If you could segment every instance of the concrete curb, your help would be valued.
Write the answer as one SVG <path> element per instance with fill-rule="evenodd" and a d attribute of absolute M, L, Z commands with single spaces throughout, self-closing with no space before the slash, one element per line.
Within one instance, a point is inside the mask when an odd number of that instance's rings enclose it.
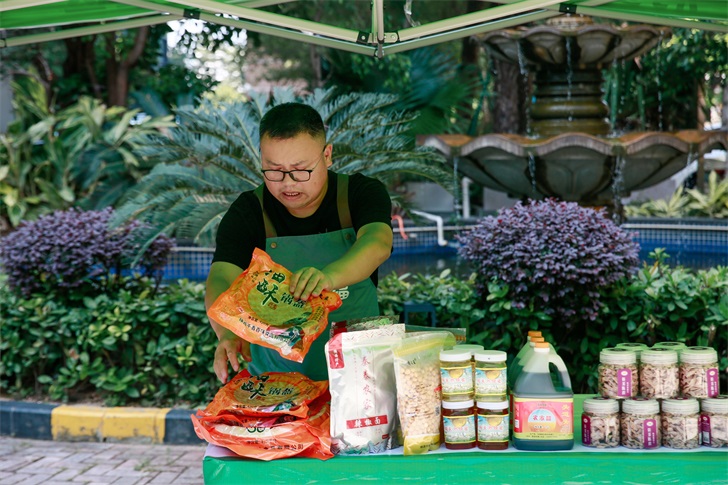
<path fill-rule="evenodd" d="M 180 445 L 198 444 L 202 442 L 195 433 L 190 417 L 195 411 L 183 409 L 138 408 L 45 404 L 0 400 L 0 435 L 21 438 L 62 441 L 126 442 Z"/>

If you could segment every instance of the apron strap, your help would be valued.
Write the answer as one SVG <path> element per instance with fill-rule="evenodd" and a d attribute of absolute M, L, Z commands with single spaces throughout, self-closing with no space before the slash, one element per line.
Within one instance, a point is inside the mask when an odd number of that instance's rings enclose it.
<path fill-rule="evenodd" d="M 349 179 L 348 175 L 342 174 L 337 174 L 337 207 L 341 229 L 345 229 L 353 227 L 348 202 L 348 183 Z M 262 184 L 254 190 L 254 192 L 259 201 L 263 217 L 266 235 L 266 238 L 273 238 L 277 237 L 277 232 L 264 207 L 263 199 L 264 185 Z"/>
<path fill-rule="evenodd" d="M 273 238 L 277 237 L 277 233 L 273 224 L 264 208 L 263 199 L 264 188 L 264 184 L 262 184 L 256 188 L 254 192 L 258 199 L 260 204 L 266 233 L 266 238 Z"/>
<path fill-rule="evenodd" d="M 340 221 L 341 229 L 345 229 L 353 227 L 348 200 L 348 188 L 349 176 L 345 174 L 337 174 L 337 207 Z"/>

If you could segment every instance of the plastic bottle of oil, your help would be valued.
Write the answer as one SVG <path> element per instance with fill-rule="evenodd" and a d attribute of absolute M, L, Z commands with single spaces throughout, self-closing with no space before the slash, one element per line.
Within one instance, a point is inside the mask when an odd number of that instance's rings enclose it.
<path fill-rule="evenodd" d="M 533 352 L 535 343 L 544 342 L 545 340 L 540 331 L 533 331 L 528 331 L 526 344 L 521 349 L 513 361 L 511 365 L 507 370 L 507 395 L 509 402 L 509 411 L 513 417 L 514 409 L 514 405 L 512 391 L 515 383 L 522 370 L 524 365 L 529 359 Z M 510 430 L 513 431 L 514 421 L 510 419 Z"/>
<path fill-rule="evenodd" d="M 537 342 L 532 352 L 515 382 L 513 388 L 514 422 L 513 435 L 514 446 L 519 450 L 542 451 L 565 450 L 572 449 L 574 444 L 573 431 L 573 393 L 567 369 L 563 361 L 556 352 L 551 350 L 547 342 Z M 549 364 L 553 364 L 557 370 L 558 379 L 552 379 Z"/>
<path fill-rule="evenodd" d="M 512 389 L 515 382 L 522 369 L 525 362 L 533 351 L 534 342 L 541 342 L 545 341 L 540 331 L 529 331 L 525 345 L 521 348 L 511 364 L 508 368 L 507 377 L 507 381 L 509 389 Z"/>

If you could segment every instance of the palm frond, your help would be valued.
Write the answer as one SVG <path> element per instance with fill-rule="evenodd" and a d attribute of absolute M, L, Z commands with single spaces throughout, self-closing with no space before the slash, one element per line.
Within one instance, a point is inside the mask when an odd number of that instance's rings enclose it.
<path fill-rule="evenodd" d="M 333 96 L 333 90 L 318 90 L 298 100 L 291 89 L 275 89 L 270 99 L 264 95 L 253 94 L 249 101 L 214 105 L 204 100 L 197 108 L 181 107 L 175 110 L 179 125 L 168 131 L 168 137 L 151 134 L 138 140 L 135 152 L 142 166 L 155 166 L 132 190 L 116 213 L 116 224 L 132 219 L 141 219 L 156 229 L 149 232 L 149 238 L 163 230 L 170 235 L 195 241 L 199 244 L 212 245 L 219 222 L 229 206 L 242 191 L 249 190 L 263 182 L 260 172 L 258 125 L 262 116 L 269 108 L 278 104 L 297 100 L 312 106 L 320 112 L 327 127 L 328 141 L 334 144 L 334 169 L 343 173 L 361 173 L 388 182 L 399 173 L 405 172 L 432 180 L 451 190 L 455 176 L 443 157 L 430 148 L 416 147 L 410 129 L 416 115 L 392 108 L 398 99 L 395 95 L 361 93 Z"/>

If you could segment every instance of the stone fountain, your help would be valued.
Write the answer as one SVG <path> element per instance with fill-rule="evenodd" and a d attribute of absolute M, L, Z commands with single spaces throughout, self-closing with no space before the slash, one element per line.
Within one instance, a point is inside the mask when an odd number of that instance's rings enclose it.
<path fill-rule="evenodd" d="M 728 147 L 728 132 L 722 131 L 641 132 L 609 137 L 608 107 L 603 100 L 601 68 L 611 63 L 634 58 L 652 49 L 670 31 L 649 26 L 618 27 L 606 24 L 593 24 L 589 18 L 564 16 L 541 26 L 497 31 L 482 35 L 480 39 L 492 55 L 519 65 L 522 71 L 535 71 L 533 101 L 529 110 L 529 136 L 509 134 L 488 134 L 473 138 L 461 135 L 430 135 L 420 139 L 421 144 L 435 147 L 449 158 L 459 172 L 484 187 L 507 193 L 510 197 L 539 199 L 551 196 L 589 206 L 606 206 L 612 208 L 633 191 L 652 186 L 670 177 L 712 149 Z"/>

